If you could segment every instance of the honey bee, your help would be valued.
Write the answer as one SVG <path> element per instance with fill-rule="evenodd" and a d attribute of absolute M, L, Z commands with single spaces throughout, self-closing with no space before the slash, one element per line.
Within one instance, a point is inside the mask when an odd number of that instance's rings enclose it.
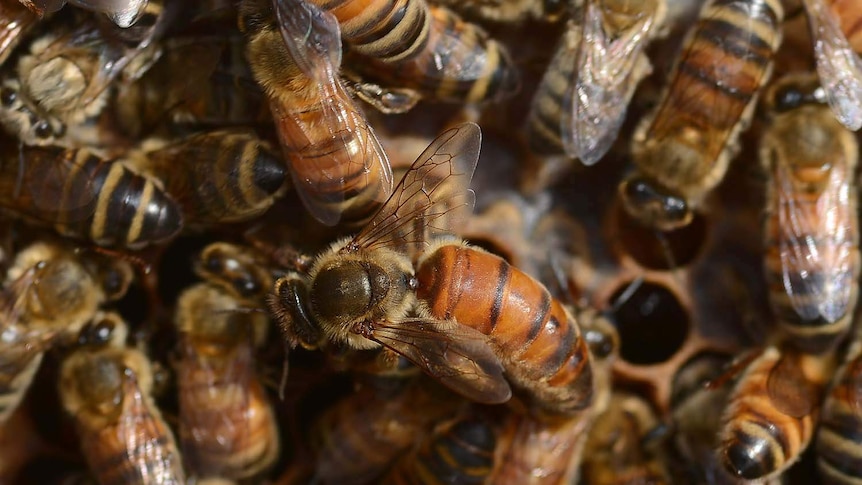
<path fill-rule="evenodd" d="M 322 414 L 314 424 L 312 441 L 317 453 L 315 479 L 323 483 L 345 485 L 367 483 L 374 480 L 405 450 L 423 433 L 430 424 L 453 410 L 452 401 L 441 395 L 434 388 L 413 380 L 390 379 L 375 385 L 362 387 L 355 393 L 344 398 Z"/>
<path fill-rule="evenodd" d="M 243 3 L 240 15 L 241 27 L 249 36 L 246 54 L 255 78 L 267 94 L 295 189 L 306 207 L 316 219 L 330 226 L 342 221 L 358 222 L 368 219 L 391 193 L 392 175 L 387 156 L 363 113 L 350 97 L 338 76 L 341 59 L 341 42 L 338 24 L 332 15 L 303 0 L 276 0 L 274 16 L 268 12 L 264 0 L 248 0 Z"/>
<path fill-rule="evenodd" d="M 642 121 L 632 140 L 632 156 L 637 169 L 620 186 L 619 191 L 623 205 L 628 213 L 644 224 L 665 231 L 688 225 L 693 217 L 693 210 L 724 177 L 730 160 L 736 152 L 739 134 L 749 123 L 761 88 L 771 76 L 772 60 L 781 40 L 780 24 L 785 13 L 779 0 L 712 0 L 704 5 L 698 23 L 689 33 L 660 104 L 652 116 Z"/>
<path fill-rule="evenodd" d="M 16 216 L 37 225 L 52 227 L 61 235 L 90 241 L 101 246 L 116 246 L 134 249 L 164 242 L 174 237 L 183 226 L 183 216 L 177 204 L 161 187 L 159 182 L 134 172 L 120 161 L 106 161 L 84 149 L 64 149 L 56 147 L 22 147 L 20 152 L 7 144 L 7 150 L 0 161 L 0 206 Z"/>
<path fill-rule="evenodd" d="M 390 484 L 460 484 L 465 485 L 486 483 L 494 465 L 494 452 L 496 445 L 496 431 L 492 423 L 486 418 L 474 412 L 465 414 L 436 427 L 432 434 L 424 439 L 418 447 L 402 457 L 389 473 L 383 483 Z"/>
<path fill-rule="evenodd" d="M 862 468 L 858 467 L 860 453 L 862 453 L 862 381 L 862 342 L 856 340 L 849 350 L 843 365 L 835 375 L 832 387 L 824 400 L 822 417 L 818 432 L 816 444 L 820 474 L 829 483 L 843 485 L 858 483 L 862 480 Z"/>
<path fill-rule="evenodd" d="M 155 140 L 143 143 L 138 154 L 126 156 L 128 166 L 161 182 L 166 190 L 181 206 L 186 225 L 191 227 L 243 221 L 251 219 L 265 212 L 285 190 L 286 170 L 283 163 L 267 144 L 250 131 L 242 129 L 232 129 L 201 133 L 170 142 Z"/>
<path fill-rule="evenodd" d="M 109 345 L 95 348 L 81 347 L 67 357 L 61 365 L 59 392 L 64 409 L 73 418 L 81 446 L 88 464 L 100 484 L 151 484 L 181 485 L 186 483 L 179 453 L 173 436 L 150 395 L 153 384 L 152 368 L 148 360 L 139 350 Z"/>
<path fill-rule="evenodd" d="M 127 28 L 135 24 L 144 12 L 150 0 L 114 0 L 102 1 L 82 0 L 20 0 L 20 2 L 40 18 L 47 14 L 58 11 L 67 3 L 85 9 L 103 13 L 115 23 L 118 27 Z"/>
<path fill-rule="evenodd" d="M 430 99 L 449 102 L 463 102 L 498 101 L 513 95 L 519 87 L 519 76 L 505 47 L 489 37 L 485 31 L 476 25 L 465 21 L 446 7 L 428 4 L 425 0 L 405 0 L 397 4 L 397 15 L 393 15 L 393 6 L 382 1 L 351 0 L 337 4 L 320 0 L 311 0 L 319 7 L 327 10 L 340 22 L 342 36 L 356 56 L 348 66 L 364 76 L 387 84 L 415 90 Z"/>
<path fill-rule="evenodd" d="M 850 44 L 842 28 L 855 16 L 857 20 L 862 19 L 862 9 L 850 14 L 847 19 L 839 19 L 829 6 L 830 0 L 802 0 L 808 15 L 817 69 L 822 85 L 826 100 L 840 123 L 849 129 L 855 131 L 862 127 L 862 60 Z M 848 26 L 851 30 L 856 27 Z"/>
<path fill-rule="evenodd" d="M 112 134 L 88 126 L 103 110 L 109 98 L 108 87 L 125 69 L 135 67 L 143 71 L 148 62 L 131 62 L 146 52 L 148 57 L 156 56 L 156 47 L 149 37 L 132 49 L 123 43 L 105 36 L 94 25 L 84 24 L 77 28 L 69 30 L 53 30 L 35 39 L 29 46 L 29 52 L 18 59 L 17 70 L 12 70 L 0 81 L 0 122 L 7 132 L 16 136 L 26 145 L 50 145 L 63 144 L 71 147 L 105 145 Z"/>
<path fill-rule="evenodd" d="M 770 302 L 781 326 L 790 336 L 797 347 L 810 352 L 822 352 L 849 330 L 858 294 L 858 279 L 860 272 L 859 236 L 856 195 L 853 183 L 858 154 L 858 144 L 854 134 L 841 125 L 826 106 L 814 103 L 795 106 L 782 105 L 780 99 L 775 106 L 776 113 L 762 140 L 761 161 L 769 176 L 764 234 L 766 253 L 764 269 L 770 288 Z M 790 79 L 775 85 L 782 99 L 796 100 L 808 98 L 803 82 L 816 85 L 816 79 Z"/>
<path fill-rule="evenodd" d="M 192 473 L 201 478 L 216 477 L 240 480 L 257 476 L 268 469 L 278 457 L 280 446 L 277 424 L 264 389 L 254 370 L 254 348 L 263 342 L 268 323 L 266 316 L 260 313 L 239 313 L 240 303 L 220 289 L 207 284 L 196 284 L 182 293 L 177 304 L 176 323 L 182 337 L 181 350 L 182 356 L 177 373 L 180 414 L 179 436 L 184 458 Z"/>
<path fill-rule="evenodd" d="M 8 271 L 5 285 L 0 296 L 2 303 L 2 344 L 0 348 L 0 422 L 5 422 L 19 404 L 40 365 L 44 353 L 59 341 L 76 335 L 93 316 L 104 299 L 101 289 L 88 271 L 71 252 L 65 250 L 59 246 L 45 243 L 36 243 L 20 251 Z"/>
<path fill-rule="evenodd" d="M 485 403 L 503 403 L 511 397 L 510 382 L 527 392 L 535 404 L 554 412 L 566 413 L 588 407 L 592 396 L 592 372 L 587 347 L 574 316 L 541 284 L 498 257 L 444 236 L 472 206 L 473 193 L 467 189 L 477 162 L 482 134 L 477 125 L 469 123 L 444 131 L 411 166 L 389 200 L 354 238 L 335 243 L 330 250 L 319 256 L 307 274 L 292 272 L 277 281 L 269 305 L 290 344 L 316 348 L 326 341 L 356 349 L 387 347 L 402 355 L 447 386 L 473 400 Z M 509 381 L 502 377 L 501 359 Z"/>
<path fill-rule="evenodd" d="M 719 459 L 732 476 L 746 480 L 767 480 L 778 475 L 795 462 L 810 443 L 816 423 L 824 376 L 830 375 L 831 356 L 813 356 L 799 353 L 791 349 L 783 350 L 771 346 L 755 352 L 737 362 L 736 366 L 745 365 L 729 396 L 728 404 L 721 418 L 718 453 Z"/>
<path fill-rule="evenodd" d="M 624 120 L 627 107 L 638 83 L 653 70 L 643 50 L 663 22 L 666 12 L 666 2 L 662 0 L 631 2 L 627 0 L 587 0 L 577 14 L 580 20 L 571 20 L 545 73 L 532 104 L 528 126 L 531 146 L 536 153 L 551 154 L 565 153 L 587 165 L 592 165 L 604 156 L 613 144 Z"/>
<path fill-rule="evenodd" d="M 276 273 L 267 269 L 267 262 L 254 249 L 223 242 L 216 242 L 205 247 L 202 251 L 195 264 L 195 272 L 202 278 L 211 284 L 219 287 L 241 301 L 255 303 L 264 302 L 266 295 L 272 288 L 276 279 Z"/>
<path fill-rule="evenodd" d="M 643 442 L 646 435 L 659 426 L 658 419 L 648 403 L 636 395 L 618 392 L 611 397 L 608 409 L 598 416 L 590 431 L 585 448 L 581 473 L 584 481 L 592 485 L 649 484 L 659 485 L 671 483 L 669 476 L 661 456 L 656 450 L 645 449 L 649 444 Z"/>

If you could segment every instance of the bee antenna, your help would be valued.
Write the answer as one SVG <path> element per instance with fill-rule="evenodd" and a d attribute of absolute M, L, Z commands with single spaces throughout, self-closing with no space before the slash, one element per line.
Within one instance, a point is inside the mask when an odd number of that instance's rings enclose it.
<path fill-rule="evenodd" d="M 289 358 L 290 344 L 284 339 L 285 352 L 285 356 L 283 361 L 281 377 L 279 384 L 278 396 L 281 401 L 284 402 L 285 396 L 285 392 L 289 371 Z"/>
<path fill-rule="evenodd" d="M 18 149 L 18 171 L 16 175 L 16 179 L 14 193 L 13 197 L 16 198 L 20 197 L 21 192 L 23 185 L 23 177 L 25 164 L 24 155 L 23 151 L 24 145 L 23 141 L 19 140 Z"/>

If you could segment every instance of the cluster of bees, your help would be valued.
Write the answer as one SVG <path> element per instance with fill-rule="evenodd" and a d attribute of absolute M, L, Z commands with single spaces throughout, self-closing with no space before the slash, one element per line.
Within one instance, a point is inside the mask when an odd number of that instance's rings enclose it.
<path fill-rule="evenodd" d="M 330 483 L 459 484 L 862 483 L 862 335 L 855 324 L 860 267 L 856 172 L 862 107 L 862 3 L 855 0 L 239 0 L 0 1 L 0 264 L 4 273 L 0 304 L 0 483 Z M 689 311 L 715 293 L 742 294 L 737 327 L 702 328 L 672 352 L 664 374 L 637 373 L 632 348 L 651 345 L 648 313 L 666 303 L 647 296 L 632 315 L 623 315 L 653 273 L 665 276 Z M 751 281 L 731 283 L 716 277 L 705 291 L 684 280 L 693 268 L 717 268 L 724 235 L 735 232 L 758 266 Z M 664 266 L 628 262 L 652 243 Z M 633 275 L 606 292 L 602 272 Z M 711 345 L 709 334 L 732 333 L 729 344 Z"/>

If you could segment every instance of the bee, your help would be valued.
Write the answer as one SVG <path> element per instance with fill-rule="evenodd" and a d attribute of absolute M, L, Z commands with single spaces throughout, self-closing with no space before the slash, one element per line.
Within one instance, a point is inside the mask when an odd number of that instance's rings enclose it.
<path fill-rule="evenodd" d="M 555 412 L 566 413 L 588 407 L 592 396 L 592 374 L 587 347 L 574 316 L 541 284 L 498 257 L 444 236 L 472 207 L 473 193 L 467 188 L 478 159 L 481 136 L 478 126 L 469 122 L 443 132 L 411 166 L 389 200 L 354 238 L 336 242 L 330 250 L 320 255 L 306 274 L 291 272 L 277 281 L 268 305 L 291 344 L 315 348 L 325 341 L 355 349 L 387 347 L 402 355 L 443 384 L 473 400 L 485 403 L 503 403 L 511 397 L 509 382 L 526 391 L 534 403 Z M 501 360 L 509 381 L 502 378 Z"/>
<path fill-rule="evenodd" d="M 417 441 L 417 436 L 424 432 L 433 422 L 453 411 L 452 401 L 435 389 L 415 380 L 388 379 L 369 386 L 361 387 L 356 393 L 349 395 L 324 412 L 314 423 L 312 441 L 317 457 L 315 475 L 316 480 L 323 483 L 344 485 L 368 483 L 380 476 L 401 453 Z"/>
<path fill-rule="evenodd" d="M 770 302 L 781 326 L 790 336 L 796 346 L 808 352 L 822 352 L 849 330 L 858 295 L 858 279 L 860 272 L 859 236 L 856 193 L 853 183 L 858 155 L 858 143 L 854 134 L 839 123 L 826 106 L 815 103 L 792 104 L 811 95 L 804 82 L 816 85 L 816 80 L 791 78 L 775 85 L 781 99 L 776 101 L 774 118 L 763 137 L 760 158 L 769 178 L 764 232 L 766 253 L 764 271 L 770 286 Z"/>
<path fill-rule="evenodd" d="M 268 12 L 264 0 L 247 0 L 241 5 L 240 20 L 242 28 L 249 36 L 246 53 L 254 77 L 267 94 L 294 187 L 306 207 L 315 218 L 330 226 L 342 221 L 358 222 L 368 219 L 389 195 L 392 188 L 392 173 L 387 156 L 361 110 L 352 100 L 338 77 L 338 71 L 341 64 L 341 43 L 338 24 L 332 15 L 303 0 L 276 0 L 274 15 Z"/>
<path fill-rule="evenodd" d="M 842 28 L 855 29 L 853 21 L 862 19 L 862 9 L 857 9 L 844 18 L 838 18 L 835 11 L 827 4 L 840 2 L 825 0 L 802 0 L 808 16 L 817 70 L 823 89 L 823 94 L 839 122 L 849 129 L 855 131 L 862 127 L 862 60 L 850 44 Z"/>
<path fill-rule="evenodd" d="M 201 252 L 195 264 L 195 271 L 198 275 L 209 283 L 219 287 L 241 301 L 255 303 L 264 302 L 267 294 L 272 288 L 277 278 L 277 273 L 268 269 L 268 265 L 263 256 L 253 249 L 223 242 L 216 242 L 205 247 Z"/>
<path fill-rule="evenodd" d="M 862 341 L 855 341 L 844 358 L 844 363 L 834 377 L 832 387 L 824 400 L 821 421 L 818 431 L 816 446 L 820 474 L 829 483 L 843 485 L 858 483 L 862 478 L 862 470 L 859 466 L 859 457 L 862 452 L 862 401 Z"/>
<path fill-rule="evenodd" d="M 419 446 L 400 458 L 382 483 L 391 484 L 460 484 L 465 485 L 486 483 L 494 465 L 494 452 L 496 445 L 496 431 L 493 424 L 486 418 L 474 412 L 462 415 L 436 427 L 431 435 L 426 437 Z"/>
<path fill-rule="evenodd" d="M 182 485 L 186 483 L 178 449 L 170 429 L 164 421 L 150 394 L 153 386 L 153 376 L 150 362 L 139 350 L 108 345 L 93 348 L 81 347 L 66 358 L 60 368 L 59 393 L 64 410 L 73 418 L 87 463 L 100 484 L 146 484 L 153 483 Z"/>
<path fill-rule="evenodd" d="M 721 417 L 718 452 L 719 460 L 733 477 L 746 480 L 767 480 L 778 475 L 795 462 L 810 443 L 816 423 L 824 375 L 830 375 L 830 356 L 810 356 L 791 349 L 781 350 L 773 345 L 740 359 L 734 366 L 743 369 L 730 393 L 728 403 Z"/>
<path fill-rule="evenodd" d="M 114 0 L 103 2 L 96 2 L 85 0 L 20 0 L 20 2 L 40 18 L 47 14 L 60 10 L 67 2 L 78 7 L 103 13 L 115 23 L 118 27 L 127 28 L 135 24 L 143 14 L 150 0 Z"/>
<path fill-rule="evenodd" d="M 105 301 L 105 296 L 98 282 L 74 254 L 57 245 L 45 243 L 34 243 L 19 252 L 7 273 L 6 283 L 0 295 L 2 306 L 2 344 L 0 348 L 0 367 L 3 371 L 0 377 L 0 422 L 5 422 L 17 407 L 39 368 L 44 352 L 60 341 L 76 336 L 83 326 L 93 318 L 100 304 Z"/>
<path fill-rule="evenodd" d="M 263 386 L 255 374 L 254 363 L 254 349 L 262 343 L 269 323 L 264 313 L 239 313 L 240 303 L 217 287 L 206 284 L 198 284 L 182 292 L 177 303 L 176 324 L 182 337 L 180 362 L 177 374 L 180 415 L 179 436 L 184 458 L 192 473 L 200 477 L 218 477 L 238 480 L 258 476 L 269 468 L 279 455 L 280 443 L 277 424 Z"/>
<path fill-rule="evenodd" d="M 160 182 L 136 173 L 120 160 L 106 161 L 85 149 L 65 149 L 57 147 L 22 147 L 20 153 L 7 143 L 0 165 L 0 207 L 16 216 L 36 225 L 51 227 L 64 236 L 91 241 L 97 245 L 140 249 L 148 245 L 168 241 L 178 234 L 183 225 L 183 215 L 177 203 L 162 189 Z"/>
<path fill-rule="evenodd" d="M 341 27 L 341 35 L 356 56 L 348 66 L 364 76 L 388 84 L 415 90 L 430 99 L 449 102 L 467 102 L 498 101 L 512 96 L 520 86 L 519 76 L 504 46 L 489 37 L 485 31 L 476 25 L 465 21 L 458 15 L 445 7 L 429 4 L 424 0 L 404 0 L 394 5 L 380 1 L 351 0 L 335 4 L 321 0 L 311 0 L 314 4 L 334 15 Z"/>
<path fill-rule="evenodd" d="M 637 169 L 620 186 L 619 190 L 623 206 L 630 215 L 646 225 L 667 231 L 687 225 L 693 217 L 692 211 L 724 177 L 730 160 L 736 152 L 739 134 L 750 122 L 759 92 L 771 76 L 772 60 L 781 40 L 780 24 L 785 13 L 779 0 L 711 0 L 704 5 L 698 22 L 689 33 L 662 99 L 654 114 L 641 122 L 632 140 L 632 156 Z"/>
<path fill-rule="evenodd" d="M 658 419 L 648 403 L 636 395 L 618 392 L 611 397 L 608 409 L 598 416 L 589 433 L 584 453 L 581 473 L 584 481 L 592 485 L 647 484 L 671 484 L 669 476 L 661 456 L 657 451 L 648 449 L 649 443 L 644 443 L 644 438 L 659 425 Z"/>
<path fill-rule="evenodd" d="M 89 126 L 103 110 L 109 99 L 109 85 L 127 69 L 145 70 L 146 62 L 132 63 L 138 56 L 149 57 L 157 55 L 156 47 L 149 37 L 132 49 L 118 40 L 105 36 L 97 27 L 88 23 L 73 29 L 54 29 L 31 41 L 28 53 L 18 59 L 17 70 L 11 70 L 0 82 L 0 125 L 27 145 L 53 145 L 82 146 L 107 145 L 112 134 Z"/>
<path fill-rule="evenodd" d="M 143 143 L 138 153 L 126 155 L 127 166 L 160 181 L 166 190 L 181 207 L 186 225 L 190 227 L 245 221 L 264 213 L 285 190 L 286 168 L 279 158 L 267 144 L 250 131 L 243 129 L 227 129 L 196 134 L 171 142 L 152 140 Z"/>
<path fill-rule="evenodd" d="M 581 18 L 571 20 L 546 71 L 534 97 L 528 122 L 528 132 L 532 149 L 538 153 L 547 154 L 565 153 L 587 165 L 592 165 L 604 156 L 615 141 L 636 86 L 652 70 L 644 49 L 663 22 L 667 9 L 665 0 L 648 0 L 637 2 L 625 0 L 587 0 L 577 14 Z"/>

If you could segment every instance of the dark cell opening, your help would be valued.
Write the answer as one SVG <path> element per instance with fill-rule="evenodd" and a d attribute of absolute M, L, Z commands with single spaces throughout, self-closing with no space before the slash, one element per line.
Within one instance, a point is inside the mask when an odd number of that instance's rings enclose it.
<path fill-rule="evenodd" d="M 664 287 L 654 283 L 644 282 L 624 301 L 619 302 L 617 310 L 612 319 L 619 333 L 621 344 L 620 354 L 622 359 L 632 364 L 643 365 L 657 364 L 666 361 L 680 349 L 688 335 L 690 323 L 689 317 L 674 295 Z M 612 301 L 616 301 L 628 290 L 628 285 L 623 285 L 614 294 Z"/>
<path fill-rule="evenodd" d="M 699 254 L 705 241 L 707 233 L 707 226 L 706 219 L 700 214 L 696 214 L 688 226 L 669 232 L 661 232 L 643 225 L 635 221 L 622 210 L 619 210 L 619 233 L 622 245 L 626 252 L 643 267 L 656 270 L 664 270 L 673 269 L 685 266 L 692 262 Z"/>

